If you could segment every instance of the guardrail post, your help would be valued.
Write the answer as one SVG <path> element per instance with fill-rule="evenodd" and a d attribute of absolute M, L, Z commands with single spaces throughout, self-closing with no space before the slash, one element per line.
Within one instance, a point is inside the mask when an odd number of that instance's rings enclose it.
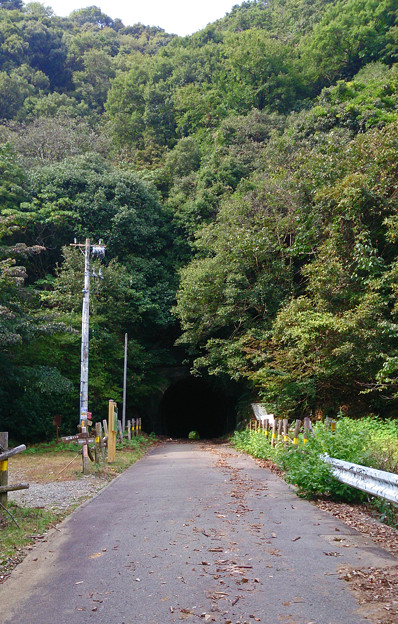
<path fill-rule="evenodd" d="M 294 435 L 293 443 L 294 445 L 298 445 L 299 443 L 299 434 L 301 426 L 301 420 L 297 419 L 295 424 Z"/>
<path fill-rule="evenodd" d="M 304 436 L 303 441 L 305 445 L 308 442 L 310 430 L 311 430 L 311 422 L 309 417 L 305 417 L 304 420 Z"/>
<path fill-rule="evenodd" d="M 0 462 L 0 486 L 8 486 L 8 459 Z M 0 432 L 0 444 L 3 449 L 6 450 L 8 449 L 8 432 Z M 7 492 L 3 492 L 5 493 L 0 493 L 0 502 L 5 508 L 7 505 Z"/>
<path fill-rule="evenodd" d="M 278 419 L 278 442 L 282 437 L 283 420 L 282 419 Z"/>
<path fill-rule="evenodd" d="M 262 422 L 264 422 L 264 435 L 265 435 L 267 439 L 269 435 L 269 421 L 270 420 L 266 419 Z"/>
<path fill-rule="evenodd" d="M 276 417 L 275 419 L 272 426 L 272 427 L 271 446 L 274 447 L 276 442 L 277 434 L 278 420 Z"/>
<path fill-rule="evenodd" d="M 127 435 L 129 442 L 131 439 L 131 422 L 129 419 L 127 422 Z"/>
<path fill-rule="evenodd" d="M 288 441 L 289 443 L 288 428 L 288 419 L 286 418 L 284 419 L 283 420 L 283 434 L 284 444 L 286 448 Z"/>

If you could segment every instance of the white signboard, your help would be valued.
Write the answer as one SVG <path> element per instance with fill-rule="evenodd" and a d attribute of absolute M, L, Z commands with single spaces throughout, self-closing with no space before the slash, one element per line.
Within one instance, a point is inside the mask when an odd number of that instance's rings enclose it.
<path fill-rule="evenodd" d="M 262 405 L 258 403 L 254 403 L 252 404 L 251 404 L 254 414 L 257 420 L 261 422 L 263 424 L 265 420 L 268 420 L 270 425 L 272 425 L 273 424 L 275 419 L 273 414 L 268 414 L 265 407 Z"/>

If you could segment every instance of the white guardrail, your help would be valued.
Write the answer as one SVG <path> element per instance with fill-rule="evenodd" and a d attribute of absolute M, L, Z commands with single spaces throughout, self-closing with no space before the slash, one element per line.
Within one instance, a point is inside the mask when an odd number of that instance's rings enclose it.
<path fill-rule="evenodd" d="M 332 466 L 332 474 L 340 481 L 353 487 L 361 490 L 372 495 L 380 497 L 392 502 L 398 504 L 398 475 L 380 470 L 329 457 L 327 454 L 320 456 L 324 461 Z"/>

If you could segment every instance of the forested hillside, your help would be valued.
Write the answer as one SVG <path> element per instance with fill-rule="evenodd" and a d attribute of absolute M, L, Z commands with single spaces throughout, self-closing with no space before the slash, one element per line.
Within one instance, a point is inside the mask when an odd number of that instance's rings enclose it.
<path fill-rule="evenodd" d="M 90 406 L 95 416 L 104 418 L 108 398 L 121 399 L 124 332 L 129 334 L 128 405 L 145 417 L 145 404 L 164 382 L 162 370 L 187 360 L 198 374 L 215 376 L 225 385 L 238 382 L 247 399 L 259 398 L 279 413 L 294 415 L 344 413 L 394 415 L 398 407 L 398 363 L 397 154 L 398 0 L 253 0 L 234 7 L 231 13 L 194 35 L 182 38 L 142 24 L 127 26 L 91 6 L 62 19 L 38 2 L 0 1 L 0 426 L 25 439 L 41 439 L 52 435 L 52 415 L 62 413 L 65 429 L 75 427 L 78 413 L 81 305 L 84 257 L 70 242 L 101 238 L 107 246 L 101 287 L 93 289 L 90 325 Z"/>

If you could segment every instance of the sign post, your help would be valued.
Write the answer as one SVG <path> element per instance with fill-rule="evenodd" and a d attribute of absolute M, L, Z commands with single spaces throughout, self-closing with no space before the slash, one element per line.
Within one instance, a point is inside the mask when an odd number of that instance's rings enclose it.
<path fill-rule="evenodd" d="M 53 420 L 53 424 L 56 428 L 56 441 L 58 445 L 59 439 L 59 426 L 61 425 L 62 421 L 62 415 L 58 414 L 54 416 Z"/>

